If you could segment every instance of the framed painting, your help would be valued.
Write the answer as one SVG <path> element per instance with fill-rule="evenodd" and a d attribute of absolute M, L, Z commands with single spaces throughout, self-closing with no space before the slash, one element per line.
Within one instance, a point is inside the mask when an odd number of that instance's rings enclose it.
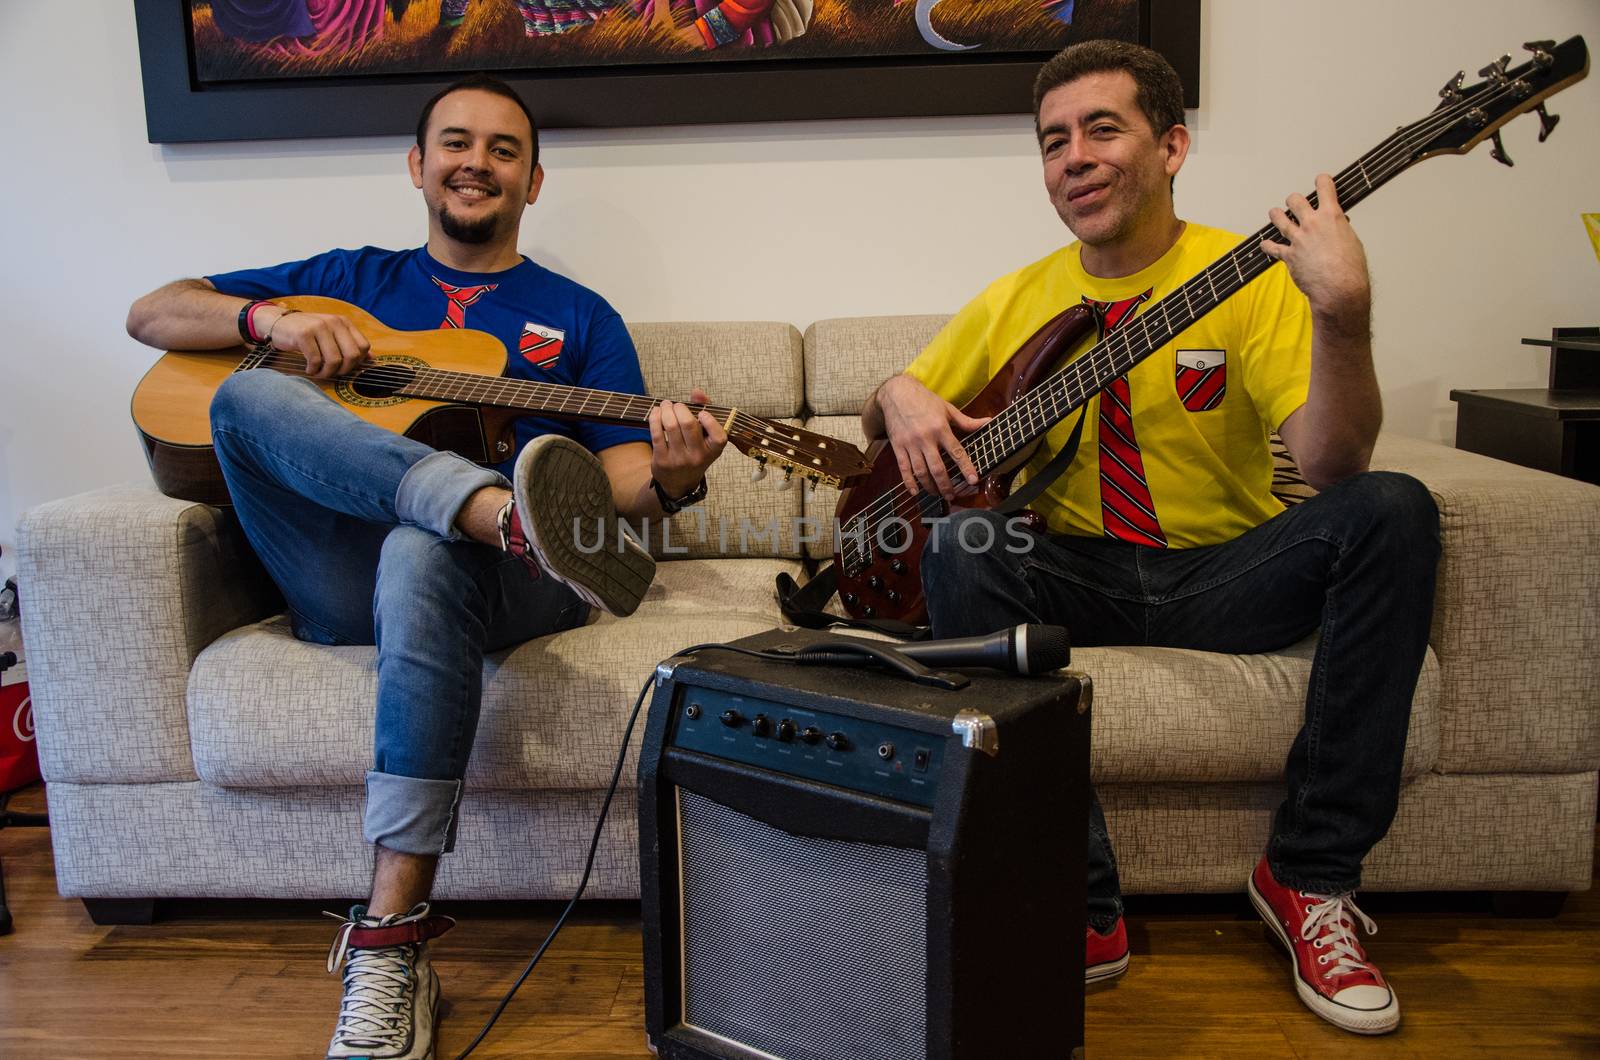
<path fill-rule="evenodd" d="M 518 86 L 544 128 L 597 127 L 926 115 L 1028 112 L 1032 77 L 1045 57 L 1078 39 L 1115 38 L 1150 44 L 1171 59 L 1184 83 L 1187 106 L 1198 105 L 1199 0 L 135 0 L 149 140 L 163 142 L 402 134 L 409 131 L 421 104 L 442 86 L 470 71 L 488 71 Z"/>

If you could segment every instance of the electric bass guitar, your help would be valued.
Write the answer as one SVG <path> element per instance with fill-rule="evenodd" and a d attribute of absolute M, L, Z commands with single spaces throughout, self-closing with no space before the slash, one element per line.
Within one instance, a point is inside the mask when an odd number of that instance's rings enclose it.
<path fill-rule="evenodd" d="M 958 499 L 958 508 L 996 508 L 1007 496 L 1012 478 L 1031 458 L 1047 431 L 1268 268 L 1274 261 L 1259 248 L 1262 240 L 1287 241 L 1269 224 L 1217 261 L 1074 358 L 1072 354 L 1097 333 L 1094 315 L 1087 306 L 1071 306 L 1044 324 L 962 411 L 973 417 L 994 419 L 960 440 L 981 478 L 975 493 Z M 1492 158 L 1511 166 L 1498 129 L 1520 114 L 1538 111 L 1541 143 L 1560 120 L 1546 111 L 1543 100 L 1586 76 L 1590 60 L 1581 36 L 1563 42 L 1541 41 L 1524 45 L 1533 58 L 1511 70 L 1506 55 L 1479 71 L 1484 80 L 1465 88 L 1459 72 L 1441 89 L 1442 102 L 1429 115 L 1400 128 L 1334 178 L 1338 201 L 1346 211 L 1391 179 L 1422 160 L 1441 154 L 1464 154 L 1487 138 L 1493 141 Z M 907 493 L 892 448 L 882 440 L 867 450 L 874 469 L 864 480 L 843 491 L 836 508 L 835 569 L 841 604 L 853 618 L 926 621 L 919 560 L 933 520 L 948 514 L 950 508 L 939 495 Z M 953 482 L 961 479 L 953 459 L 944 462 Z M 1307 197 L 1314 208 L 1319 198 L 1314 191 Z"/>
<path fill-rule="evenodd" d="M 483 464 L 500 463 L 514 452 L 514 420 L 527 414 L 643 427 L 661 399 L 504 377 L 507 349 L 494 335 L 469 329 L 406 332 L 389 329 L 360 308 L 330 297 L 294 296 L 275 300 L 286 308 L 343 316 L 371 342 L 370 362 L 351 374 L 317 381 L 330 398 L 366 421 Z M 230 503 L 211 441 L 209 406 L 218 386 L 236 371 L 269 370 L 306 375 L 302 356 L 261 346 L 214 351 L 165 353 L 136 386 L 131 409 L 158 489 L 170 496 L 219 505 Z M 781 490 L 797 480 L 837 486 L 862 477 L 870 468 L 860 450 L 845 442 L 729 407 L 689 404 L 692 411 L 708 410 L 723 426 L 732 445 L 758 462 L 757 478 L 770 466 L 782 472 L 774 481 Z"/>

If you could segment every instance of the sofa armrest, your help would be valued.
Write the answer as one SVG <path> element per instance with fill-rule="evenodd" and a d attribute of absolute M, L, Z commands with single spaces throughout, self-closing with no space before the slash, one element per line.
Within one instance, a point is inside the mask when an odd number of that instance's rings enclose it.
<path fill-rule="evenodd" d="M 42 770 L 46 781 L 139 783 L 194 779 L 185 697 L 191 665 L 198 652 L 223 633 L 281 608 L 281 600 L 245 541 L 232 514 L 209 506 L 167 498 L 147 487 L 122 486 L 49 502 L 25 513 L 18 527 L 18 572 L 23 601 L 22 616 Z"/>
<path fill-rule="evenodd" d="M 1581 772 L 1600 766 L 1600 544 L 1600 488 L 1433 443 L 1384 435 L 1373 458 L 1373 467 L 1409 473 L 1428 486 L 1440 509 L 1443 547 L 1431 640 L 1441 666 L 1439 771 L 1447 773 Z"/>

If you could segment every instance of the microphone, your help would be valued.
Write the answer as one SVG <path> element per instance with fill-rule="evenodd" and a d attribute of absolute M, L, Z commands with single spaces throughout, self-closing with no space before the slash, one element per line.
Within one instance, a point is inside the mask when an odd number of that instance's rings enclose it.
<path fill-rule="evenodd" d="M 1060 625 L 1020 624 L 1014 627 L 985 635 L 888 645 L 894 651 L 932 668 L 984 667 L 1025 675 L 1046 673 L 1066 666 L 1070 660 L 1070 645 L 1068 631 Z"/>

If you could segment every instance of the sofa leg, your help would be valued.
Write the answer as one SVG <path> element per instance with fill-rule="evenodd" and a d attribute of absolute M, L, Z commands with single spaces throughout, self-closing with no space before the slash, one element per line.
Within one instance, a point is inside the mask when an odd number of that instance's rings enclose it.
<path fill-rule="evenodd" d="M 1508 892 L 1493 892 L 1492 897 L 1492 908 L 1497 917 L 1514 919 L 1554 918 L 1561 912 L 1568 893 L 1563 891 L 1512 891 Z"/>
<path fill-rule="evenodd" d="M 83 903 L 92 921 L 97 925 L 105 926 L 122 925 L 147 925 L 153 923 L 155 907 L 155 898 L 127 899 L 83 898 Z"/>

